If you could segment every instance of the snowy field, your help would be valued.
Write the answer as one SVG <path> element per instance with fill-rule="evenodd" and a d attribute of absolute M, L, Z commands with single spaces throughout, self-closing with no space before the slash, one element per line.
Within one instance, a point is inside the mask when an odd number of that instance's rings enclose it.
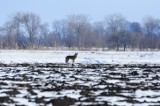
<path fill-rule="evenodd" d="M 76 52 L 78 52 L 78 56 L 76 60 L 76 63 L 89 64 L 160 64 L 160 52 L 118 52 L 112 51 L 114 52 L 108 51 L 104 52 L 100 51 L 58 51 L 34 50 L 0 50 L 0 62 L 9 64 L 12 63 L 64 63 L 65 61 L 65 56 L 69 55 L 73 55 Z"/>
<path fill-rule="evenodd" d="M 160 52 L 112 52 L 90 51 L 59 51 L 25 50 L 1 50 L 0 53 L 0 105 L 5 106 L 13 106 L 17 105 L 30 106 L 102 106 L 112 105 L 125 106 L 137 106 L 160 105 Z M 76 52 L 78 52 L 78 56 L 76 60 L 74 65 L 70 64 L 66 64 L 64 63 L 66 55 L 72 55 Z"/>

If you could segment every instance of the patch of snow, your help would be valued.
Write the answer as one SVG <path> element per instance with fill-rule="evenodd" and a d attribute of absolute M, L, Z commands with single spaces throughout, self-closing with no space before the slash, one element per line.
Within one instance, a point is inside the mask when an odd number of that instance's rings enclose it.
<path fill-rule="evenodd" d="M 44 50 L 46 51 L 40 50 L 0 50 L 0 62 L 3 63 L 64 63 L 65 61 L 65 57 L 68 55 L 72 55 L 76 52 L 78 52 L 78 56 L 75 62 L 78 63 L 88 64 L 92 63 L 101 64 L 160 64 L 160 52 L 138 52 L 131 52 L 125 51 L 127 52 L 101 51 L 94 51 L 94 53 L 91 51 L 58 51 Z"/>

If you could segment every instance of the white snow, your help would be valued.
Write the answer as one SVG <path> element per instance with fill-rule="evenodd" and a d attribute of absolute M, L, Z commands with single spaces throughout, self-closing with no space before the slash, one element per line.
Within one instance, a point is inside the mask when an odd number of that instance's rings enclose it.
<path fill-rule="evenodd" d="M 54 88 L 54 82 L 57 86 L 61 86 L 63 81 L 66 86 L 79 85 L 89 87 L 98 88 L 98 91 L 91 91 L 91 95 L 96 96 L 95 101 L 102 105 L 104 101 L 108 101 L 109 105 L 114 105 L 114 104 L 131 106 L 134 105 L 125 101 L 127 96 L 132 96 L 133 93 L 136 100 L 142 102 L 147 101 L 146 103 L 140 104 L 144 106 L 151 104 L 152 106 L 154 102 L 159 101 L 159 97 L 160 91 L 154 90 L 141 90 L 141 87 L 153 86 L 154 83 L 160 84 L 159 79 L 153 79 L 153 77 L 160 76 L 159 71 L 151 70 L 156 72 L 146 73 L 150 74 L 144 78 L 142 77 L 145 72 L 144 70 L 138 68 L 134 68 L 131 70 L 127 68 L 116 68 L 113 70 L 99 70 L 89 69 L 81 70 L 81 72 L 77 72 L 75 67 L 73 70 L 69 68 L 57 69 L 58 73 L 53 71 L 48 68 L 41 68 L 41 74 L 35 71 L 30 70 L 30 67 L 1 67 L 0 70 L 1 71 L 0 76 L 2 84 L 0 92 L 0 97 L 7 96 L 9 95 L 4 92 L 13 91 L 12 87 L 16 88 L 18 84 L 23 85 L 31 84 L 31 86 L 40 85 L 42 89 L 47 88 Z M 15 63 L 64 63 L 66 55 L 72 55 L 76 52 L 78 52 L 78 56 L 74 63 L 91 64 L 160 64 L 160 52 L 132 52 L 100 51 L 66 51 L 36 50 L 0 50 L 0 63 L 8 63 L 6 64 Z M 27 86 L 22 88 L 20 87 L 16 90 L 21 93 L 16 95 L 16 97 L 9 97 L 18 103 L 18 105 L 26 104 L 30 106 L 34 105 L 38 105 L 32 101 L 28 101 L 28 99 L 23 97 L 26 96 L 33 98 L 31 99 L 46 97 L 45 100 L 48 101 L 51 99 L 58 98 L 66 96 L 71 98 L 83 100 L 88 99 L 81 94 L 81 90 L 65 89 L 58 91 L 47 91 L 35 88 L 36 89 L 31 89 L 38 95 L 32 95 L 28 90 Z M 109 92 L 109 89 L 105 89 L 108 85 L 111 89 L 113 83 L 116 86 L 120 86 L 123 88 L 131 86 L 131 87 L 135 87 L 135 85 L 127 85 L 127 83 L 133 84 L 132 83 L 138 84 L 145 83 L 141 86 L 139 85 L 140 88 L 135 91 L 135 93 L 123 92 L 120 94 L 125 96 L 124 97 L 116 96 L 101 96 L 101 93 Z M 130 79 L 128 81 L 120 80 L 121 76 L 116 73 L 121 73 L 128 76 L 125 77 Z M 92 105 L 95 103 L 89 102 L 82 102 L 84 103 L 77 102 L 76 105 Z M 139 75 L 135 76 L 128 74 L 134 71 L 137 71 Z M 16 81 L 8 80 L 3 80 L 6 78 L 13 78 L 20 79 Z M 23 75 L 25 75 L 28 79 L 27 81 L 23 81 Z M 102 80 L 108 84 L 100 84 Z M 39 67 L 35 67 L 34 70 L 40 69 Z M 29 80 L 29 77 L 31 77 L 34 79 Z M 65 76 L 61 75 L 65 73 Z M 10 105 L 9 103 L 5 105 Z"/>
<path fill-rule="evenodd" d="M 138 51 L 140 52 L 133 52 L 125 51 L 127 52 L 119 51 L 121 52 L 111 51 L 68 51 L 42 50 L 0 50 L 0 63 L 8 63 L 6 64 L 15 63 L 64 63 L 65 61 L 65 57 L 68 55 L 72 55 L 76 52 L 78 52 L 78 56 L 75 62 L 76 63 L 91 64 L 89 63 L 102 64 L 160 64 L 160 52 L 156 51 L 144 52 Z M 70 62 L 71 64 L 71 61 Z"/>

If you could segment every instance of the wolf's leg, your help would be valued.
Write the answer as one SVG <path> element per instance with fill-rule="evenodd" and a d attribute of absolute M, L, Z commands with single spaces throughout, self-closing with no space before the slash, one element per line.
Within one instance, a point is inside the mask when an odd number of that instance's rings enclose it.
<path fill-rule="evenodd" d="M 65 58 L 65 62 L 68 63 L 68 58 Z"/>

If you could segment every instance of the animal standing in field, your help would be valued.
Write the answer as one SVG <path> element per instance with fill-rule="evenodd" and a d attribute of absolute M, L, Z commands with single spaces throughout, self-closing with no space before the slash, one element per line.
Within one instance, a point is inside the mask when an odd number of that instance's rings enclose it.
<path fill-rule="evenodd" d="M 72 63 L 74 63 L 76 58 L 77 58 L 78 53 L 73 54 L 75 55 L 70 55 L 66 56 L 65 61 L 67 64 L 69 60 L 72 60 Z"/>

